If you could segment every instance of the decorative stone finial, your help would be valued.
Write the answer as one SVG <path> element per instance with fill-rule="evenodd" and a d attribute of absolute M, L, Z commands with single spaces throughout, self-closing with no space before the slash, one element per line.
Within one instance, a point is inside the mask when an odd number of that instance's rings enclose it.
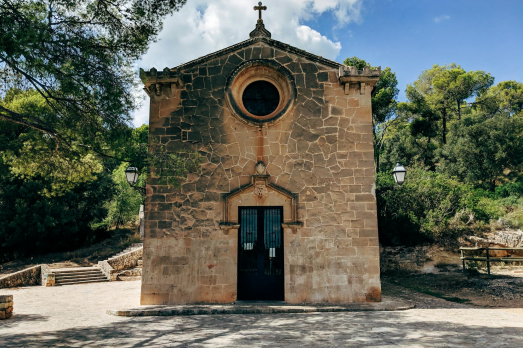
<path fill-rule="evenodd" d="M 260 37 L 264 37 L 271 38 L 271 33 L 267 30 L 265 28 L 262 18 L 262 10 L 267 10 L 267 6 L 262 6 L 262 2 L 258 2 L 258 6 L 254 6 L 254 10 L 259 12 L 259 17 L 257 21 L 256 27 L 250 34 L 250 38 Z"/>
<path fill-rule="evenodd" d="M 266 171 L 266 167 L 263 161 L 259 161 L 256 165 L 256 167 L 255 167 L 257 175 L 265 175 Z"/>

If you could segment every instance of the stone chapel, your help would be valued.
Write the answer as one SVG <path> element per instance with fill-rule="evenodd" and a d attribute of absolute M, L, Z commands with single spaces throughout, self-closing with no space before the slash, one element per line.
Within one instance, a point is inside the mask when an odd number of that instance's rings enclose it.
<path fill-rule="evenodd" d="M 162 144 L 164 151 L 175 153 L 199 153 L 202 159 L 198 170 L 191 172 L 179 187 L 161 184 L 153 175 L 148 178 L 147 187 L 141 304 L 230 303 L 236 301 L 285 301 L 289 303 L 344 303 L 381 300 L 381 294 L 372 125 L 371 92 L 382 71 L 366 68 L 360 71 L 272 39 L 261 18 L 261 11 L 267 8 L 258 3 L 259 19 L 248 40 L 173 68 L 142 70 L 140 75 L 150 99 L 150 140 Z"/>

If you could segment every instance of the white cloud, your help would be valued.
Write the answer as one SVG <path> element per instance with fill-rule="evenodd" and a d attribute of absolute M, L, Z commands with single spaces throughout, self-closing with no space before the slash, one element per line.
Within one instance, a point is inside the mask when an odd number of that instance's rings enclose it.
<path fill-rule="evenodd" d="M 158 42 L 153 43 L 137 66 L 147 70 L 154 66 L 159 70 L 165 67 L 173 67 L 248 39 L 256 24 L 257 14 L 253 9 L 258 0 L 191 0 L 178 12 L 164 20 L 164 27 L 158 38 Z M 341 43 L 333 41 L 308 26 L 303 25 L 303 21 L 310 20 L 326 12 L 332 13 L 334 20 L 331 27 L 342 27 L 352 22 L 361 23 L 362 0 L 267 0 L 262 2 L 268 9 L 262 12 L 265 26 L 272 34 L 272 38 L 289 44 L 329 59 L 336 59 L 341 49 Z M 144 102 L 142 106 L 135 114 L 134 125 L 138 126 L 148 122 L 148 102 Z"/>
<path fill-rule="evenodd" d="M 449 20 L 451 17 L 447 15 L 441 15 L 443 16 L 435 17 L 433 22 L 438 23 L 442 21 Z"/>

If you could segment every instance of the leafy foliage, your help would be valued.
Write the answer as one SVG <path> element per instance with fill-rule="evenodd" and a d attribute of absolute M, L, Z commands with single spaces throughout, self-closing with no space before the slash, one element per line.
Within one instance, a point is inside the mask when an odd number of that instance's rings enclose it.
<path fill-rule="evenodd" d="M 439 170 L 450 175 L 455 176 L 461 180 L 487 189 L 494 190 L 497 184 L 502 183 L 519 176 L 522 172 L 523 158 L 523 118 L 519 117 L 508 118 L 504 116 L 496 116 L 490 119 L 485 119 L 481 114 L 465 118 L 462 122 L 455 123 L 449 135 L 449 142 L 439 151 Z"/>
<path fill-rule="evenodd" d="M 48 135 L 50 143 L 60 147 L 72 147 L 79 145 L 95 153 L 105 153 L 107 143 L 114 137 L 118 138 L 122 130 L 127 128 L 131 112 L 135 107 L 135 99 L 132 93 L 136 78 L 131 65 L 144 53 L 161 29 L 163 18 L 183 5 L 186 0 L 47 0 L 43 1 L 29 0 L 5 0 L 0 3 L 0 75 L 4 94 L 12 88 L 31 89 L 37 92 L 52 112 L 43 115 L 31 109 L 18 109 L 0 104 L 0 119 L 32 128 Z"/>
<path fill-rule="evenodd" d="M 457 238 L 465 233 L 473 232 L 492 219 L 496 219 L 504 215 L 505 209 L 489 196 L 488 192 L 475 189 L 472 185 L 465 184 L 456 179 L 443 174 L 414 167 L 409 169 L 408 178 L 401 187 L 395 187 L 383 193 L 378 196 L 380 242 L 386 245 L 415 245 L 429 242 L 450 245 L 457 242 Z M 377 175 L 377 188 L 392 187 L 392 178 L 391 173 L 382 172 Z"/>
<path fill-rule="evenodd" d="M 429 242 L 451 245 L 460 235 L 479 233 L 495 228 L 518 228 L 523 226 L 523 128 L 523 84 L 513 81 L 504 81 L 493 87 L 493 76 L 482 71 L 467 71 L 455 64 L 441 66 L 437 64 L 422 73 L 417 80 L 406 88 L 407 103 L 398 103 L 395 111 L 397 123 L 390 130 L 387 140 L 381 149 L 380 172 L 377 177 L 378 193 L 381 186 L 382 194 L 378 195 L 380 241 L 385 244 L 401 244 L 412 245 Z M 407 179 L 402 187 L 386 190 L 382 187 L 392 187 L 390 172 L 397 160 L 408 167 Z"/>
<path fill-rule="evenodd" d="M 108 211 L 107 217 L 106 217 L 101 225 L 107 227 L 117 227 L 122 226 L 132 222 L 136 222 L 140 205 L 143 204 L 143 196 L 129 185 L 126 178 L 125 171 L 129 164 L 127 163 L 122 163 L 119 167 L 114 170 L 112 177 L 116 185 L 115 194 L 112 198 L 111 202 L 107 205 Z M 135 185 L 139 187 L 145 187 L 145 174 L 141 174 L 138 179 Z"/>
<path fill-rule="evenodd" d="M 91 225 L 104 219 L 107 213 L 104 203 L 113 197 L 114 189 L 112 179 L 102 172 L 95 180 L 79 184 L 72 189 L 59 195 L 53 195 L 52 182 L 41 177 L 34 177 L 26 178 L 17 175 L 6 177 L 0 177 L 0 263 L 15 258 L 49 252 L 69 250 L 97 241 L 104 233 L 92 229 Z M 40 194 L 38 192 L 50 192 L 51 196 Z"/>

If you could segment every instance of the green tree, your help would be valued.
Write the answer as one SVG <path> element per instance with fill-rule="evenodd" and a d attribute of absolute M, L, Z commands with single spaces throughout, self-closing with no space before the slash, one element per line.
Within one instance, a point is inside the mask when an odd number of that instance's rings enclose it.
<path fill-rule="evenodd" d="M 382 150 L 382 170 L 391 170 L 398 160 L 403 164 L 408 166 L 416 164 L 421 166 L 426 169 L 435 170 L 436 166 L 435 159 L 435 153 L 438 148 L 438 144 L 435 140 L 438 134 L 437 122 L 439 117 L 426 103 L 424 97 L 416 98 L 411 95 L 411 103 L 399 103 L 397 109 L 398 119 L 406 121 L 397 124 L 395 131 L 391 135 L 389 140 Z M 408 89 L 407 93 L 413 91 Z"/>
<path fill-rule="evenodd" d="M 487 119 L 482 113 L 465 118 L 460 122 L 454 124 L 449 135 L 449 142 L 441 150 L 438 157 L 441 171 L 456 177 L 468 183 L 474 184 L 489 190 L 494 190 L 496 186 L 521 175 L 523 162 L 523 117 L 508 117 L 499 115 Z"/>
<path fill-rule="evenodd" d="M 0 118 L 6 121 L 19 124 L 47 134 L 49 141 L 59 147 L 81 146 L 85 149 L 97 153 L 106 153 L 106 143 L 114 137 L 119 137 L 122 129 L 128 128 L 127 124 L 135 104 L 132 92 L 136 77 L 131 65 L 144 54 L 161 29 L 163 18 L 181 7 L 187 0 L 43 0 L 3 0 L 0 4 L 0 76 L 3 81 L 3 94 L 13 87 L 25 89 L 29 87 L 38 93 L 53 112 L 45 117 L 31 110 L 18 110 L 0 104 Z"/>
<path fill-rule="evenodd" d="M 437 113 L 441 122 L 441 144 L 447 144 L 448 123 L 454 114 L 461 118 L 461 108 L 465 100 L 471 97 L 479 95 L 487 90 L 492 84 L 494 80 L 490 74 L 480 71 L 467 72 L 458 65 L 454 64 L 441 66 L 436 64 L 431 69 L 425 70 L 413 84 L 407 86 L 407 97 L 411 102 L 423 98 L 425 105 L 432 109 L 434 113 Z"/>
<path fill-rule="evenodd" d="M 523 83 L 514 81 L 504 81 L 492 87 L 485 93 L 478 97 L 473 104 L 475 108 L 483 112 L 490 117 L 494 117 L 496 115 L 503 115 L 507 117 L 519 114 L 523 111 Z"/>
<path fill-rule="evenodd" d="M 27 178 L 21 175 L 0 176 L 0 263 L 16 258 L 35 255 L 44 253 L 70 250 L 93 243 L 103 237 L 103 232 L 92 228 L 92 226 L 101 223 L 108 213 L 105 204 L 113 197 L 114 185 L 110 176 L 102 172 L 93 181 L 79 183 L 72 189 L 65 191 L 61 191 L 59 195 L 53 193 L 53 182 L 40 176 Z M 45 192 L 50 194 L 41 194 Z"/>
<path fill-rule="evenodd" d="M 445 71 L 440 78 L 434 82 L 438 89 L 442 88 L 442 94 L 447 90 L 451 97 L 454 98 L 457 106 L 458 120 L 461 119 L 461 108 L 466 99 L 479 96 L 487 91 L 487 89 L 494 83 L 494 78 L 489 74 L 482 71 L 471 71 L 467 72 L 462 69 L 454 69 L 449 71 Z"/>
<path fill-rule="evenodd" d="M 12 175 L 17 175 L 25 177 L 41 177 L 47 179 L 53 189 L 49 192 L 55 194 L 72 189 L 80 182 L 88 182 L 94 180 L 103 169 L 103 164 L 101 160 L 85 149 L 76 145 L 74 146 L 57 148 L 57 144 L 50 136 L 23 125 L 0 120 L 0 156 L 7 171 Z M 51 120 L 54 116 L 53 111 L 38 92 L 33 90 L 21 91 L 15 91 L 9 90 L 4 100 L 0 100 L 0 106 L 4 107 L 19 113 L 27 113 L 31 112 L 39 115 L 41 120 Z"/>

